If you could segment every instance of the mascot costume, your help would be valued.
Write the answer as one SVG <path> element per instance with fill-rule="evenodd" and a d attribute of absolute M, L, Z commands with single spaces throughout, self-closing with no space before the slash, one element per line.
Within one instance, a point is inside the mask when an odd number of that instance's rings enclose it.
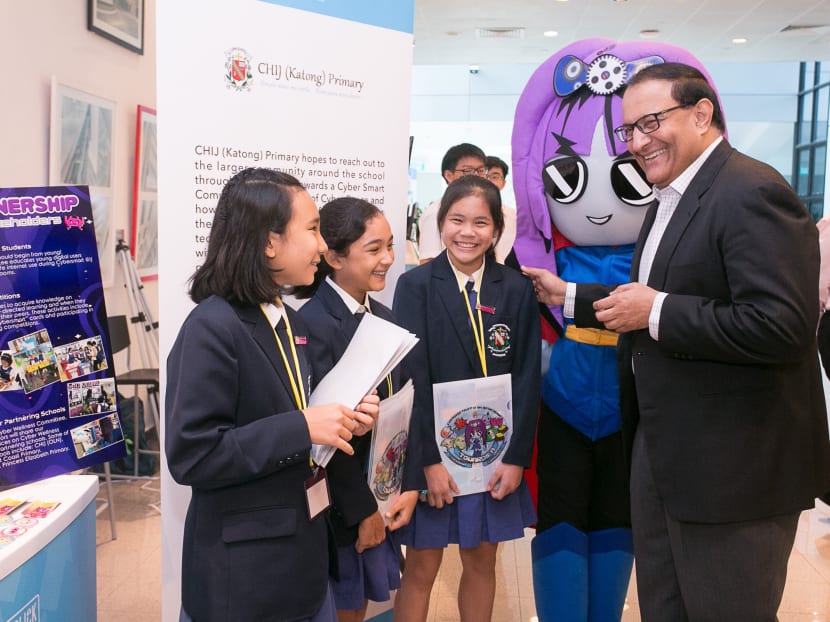
<path fill-rule="evenodd" d="M 570 283 L 591 282 L 613 285 L 629 282 L 632 252 L 648 205 L 653 201 L 653 191 L 644 174 L 612 129 L 622 124 L 621 99 L 628 79 L 645 65 L 678 61 L 696 67 L 709 77 L 700 62 L 682 48 L 656 42 L 617 42 L 605 39 L 586 39 L 569 44 L 542 64 L 530 78 L 517 104 L 512 141 L 514 187 L 517 206 L 517 234 L 514 250 L 520 265 L 546 268 Z M 537 442 L 538 506 L 537 534 L 532 543 L 534 590 L 539 621 L 620 620 L 633 562 L 627 465 L 621 436 L 616 355 L 616 332 L 576 327 L 557 307 L 550 310 L 561 326 L 563 336 L 554 343 L 544 380 Z"/>

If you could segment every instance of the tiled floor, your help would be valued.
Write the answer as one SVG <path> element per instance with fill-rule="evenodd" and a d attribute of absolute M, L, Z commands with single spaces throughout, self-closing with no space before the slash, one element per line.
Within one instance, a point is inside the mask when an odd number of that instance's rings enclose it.
<path fill-rule="evenodd" d="M 153 622 L 161 619 L 161 576 L 160 515 L 156 508 L 159 500 L 158 490 L 142 489 L 141 481 L 125 482 L 115 483 L 115 508 L 117 520 L 117 540 L 111 540 L 110 523 L 106 511 L 99 515 L 97 523 L 98 622 Z M 779 614 L 780 622 L 830 622 L 830 508 L 803 512 L 789 566 L 788 581 Z M 530 541 L 533 532 L 528 530 L 524 539 L 501 545 L 498 560 L 494 622 L 535 622 L 530 555 Z M 460 570 L 457 548 L 449 548 L 432 593 L 429 622 L 446 622 L 458 620 L 456 596 Z M 640 620 L 633 580 L 622 621 L 633 622 Z"/>
<path fill-rule="evenodd" d="M 113 490 L 117 538 L 113 541 L 108 511 L 100 513 L 97 520 L 97 584 L 98 622 L 155 622 L 161 620 L 161 516 L 158 510 L 159 490 L 149 490 L 143 481 L 122 481 L 113 483 Z M 103 481 L 98 499 L 105 498 Z M 157 488 L 158 482 L 151 482 L 152 487 Z"/>

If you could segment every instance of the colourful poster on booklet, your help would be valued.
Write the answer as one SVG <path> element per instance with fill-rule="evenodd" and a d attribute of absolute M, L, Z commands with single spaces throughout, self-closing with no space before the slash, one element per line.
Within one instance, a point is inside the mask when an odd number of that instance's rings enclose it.
<path fill-rule="evenodd" d="M 435 439 L 438 446 L 442 462 L 459 489 L 459 496 L 484 492 L 496 470 L 509 443 L 512 430 L 512 386 L 510 373 L 493 376 L 433 384 L 435 427 Z"/>
<path fill-rule="evenodd" d="M 0 189 L 0 485 L 15 485 L 52 476 L 122 457 L 126 451 L 115 396 L 115 378 L 110 351 L 106 312 L 88 189 L 84 186 Z"/>

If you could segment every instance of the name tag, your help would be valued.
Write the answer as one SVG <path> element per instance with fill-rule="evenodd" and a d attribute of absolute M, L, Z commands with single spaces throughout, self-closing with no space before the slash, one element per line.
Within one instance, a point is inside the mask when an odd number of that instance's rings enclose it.
<path fill-rule="evenodd" d="M 313 475 L 306 480 L 305 484 L 309 517 L 312 520 L 331 506 L 331 500 L 325 467 L 314 467 Z"/>

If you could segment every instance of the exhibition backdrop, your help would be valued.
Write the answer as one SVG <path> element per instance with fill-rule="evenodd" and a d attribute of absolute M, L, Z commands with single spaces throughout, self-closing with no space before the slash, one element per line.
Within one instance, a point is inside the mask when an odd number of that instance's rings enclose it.
<path fill-rule="evenodd" d="M 399 242 L 398 255 L 381 298 L 390 303 L 396 279 L 403 270 L 408 177 L 409 115 L 413 11 L 413 0 L 379 3 L 369 0 L 283 0 L 226 0 L 207 3 L 196 0 L 181 0 L 157 5 L 157 89 L 159 184 L 159 267 L 160 347 L 164 385 L 164 362 L 180 325 L 193 306 L 187 295 L 188 280 L 205 254 L 215 205 L 225 181 L 242 167 L 261 166 L 283 170 L 302 180 L 319 207 L 335 197 L 350 195 L 367 199 L 383 209 Z M 189 492 L 175 484 L 162 468 L 162 549 L 163 621 L 179 619 L 181 534 Z"/>

